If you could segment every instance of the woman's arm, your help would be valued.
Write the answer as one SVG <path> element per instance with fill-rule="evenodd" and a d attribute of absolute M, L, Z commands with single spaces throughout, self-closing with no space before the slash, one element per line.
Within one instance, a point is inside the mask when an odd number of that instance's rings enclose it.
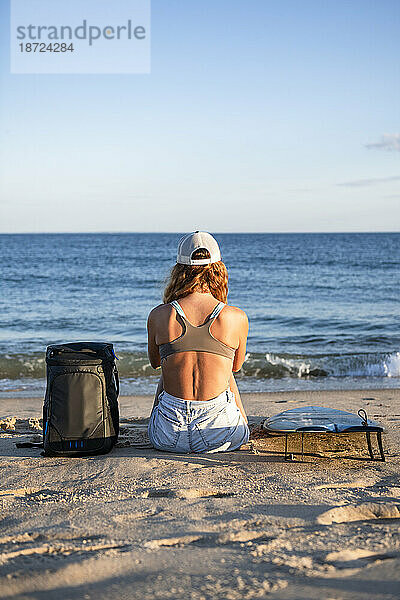
<path fill-rule="evenodd" d="M 148 356 L 150 364 L 154 369 L 160 367 L 161 359 L 160 360 L 159 350 L 155 340 L 155 327 L 154 308 L 149 315 L 147 323 L 148 339 Z M 155 397 L 151 413 L 158 404 L 158 398 L 163 389 L 163 379 L 161 375 L 157 388 Z"/>
<path fill-rule="evenodd" d="M 147 323 L 148 339 L 148 355 L 151 366 L 155 369 L 160 367 L 161 362 L 158 345 L 157 345 L 155 340 L 156 326 L 155 320 L 156 317 L 155 312 L 158 307 L 150 312 Z"/>
<path fill-rule="evenodd" d="M 247 338 L 249 326 L 247 315 L 243 311 L 239 309 L 235 309 L 238 313 L 239 319 L 238 346 L 236 349 L 234 358 L 233 363 L 232 371 L 235 372 L 239 371 L 241 368 L 245 359 L 246 353 L 246 348 Z"/>
<path fill-rule="evenodd" d="M 234 373 L 240 370 L 245 359 L 246 353 L 246 347 L 248 331 L 249 328 L 247 315 L 241 310 L 238 309 L 240 317 L 239 330 L 239 342 L 235 354 L 232 369 Z M 246 414 L 244 410 L 239 391 L 233 374 L 232 372 L 229 385 L 232 392 L 234 391 L 236 403 L 246 422 L 248 422 Z"/>
<path fill-rule="evenodd" d="M 159 396 L 163 390 L 163 379 L 162 374 L 161 376 L 158 383 L 156 392 L 151 412 L 153 412 L 154 408 L 158 405 L 159 401 Z"/>
<path fill-rule="evenodd" d="M 233 392 L 235 396 L 235 400 L 238 407 L 246 423 L 248 423 L 248 420 L 242 403 L 239 391 L 237 385 L 237 384 L 232 372 L 229 385 L 231 391 Z"/>

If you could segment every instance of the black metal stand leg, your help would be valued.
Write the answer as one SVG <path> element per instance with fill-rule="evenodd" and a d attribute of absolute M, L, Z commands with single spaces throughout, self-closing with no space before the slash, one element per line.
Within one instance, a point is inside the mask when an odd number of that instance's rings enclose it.
<path fill-rule="evenodd" d="M 383 452 L 382 436 L 381 432 L 377 432 L 377 440 L 381 458 L 382 461 L 385 461 L 384 450 Z"/>
<path fill-rule="evenodd" d="M 373 459 L 374 461 L 374 456 L 372 447 L 371 440 L 370 431 L 366 432 L 366 436 L 367 444 L 369 452 L 372 461 Z"/>
<path fill-rule="evenodd" d="M 288 455 L 287 450 L 288 452 L 288 434 L 285 434 L 285 460 L 288 460 Z"/>
<path fill-rule="evenodd" d="M 304 432 L 302 432 L 301 435 L 301 452 L 302 462 L 304 458 Z"/>

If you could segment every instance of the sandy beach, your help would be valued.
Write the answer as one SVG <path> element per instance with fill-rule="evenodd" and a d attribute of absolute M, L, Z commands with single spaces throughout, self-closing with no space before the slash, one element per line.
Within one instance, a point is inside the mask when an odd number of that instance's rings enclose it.
<path fill-rule="evenodd" d="M 286 409 L 310 405 L 322 405 L 356 412 L 361 407 L 388 429 L 384 437 L 386 462 L 370 462 L 362 435 L 333 442 L 314 435 L 307 440 L 303 462 L 297 453 L 292 461 L 283 461 L 283 438 L 268 439 L 257 437 L 238 452 L 216 454 L 184 455 L 161 453 L 149 447 L 145 429 L 152 402 L 151 397 L 121 397 L 121 434 L 118 446 L 107 456 L 74 459 L 41 457 L 39 448 L 16 448 L 16 442 L 40 440 L 42 399 L 1 399 L 0 423 L 1 513 L 0 550 L 0 597 L 18 599 L 144 599 L 163 598 L 227 600 L 261 598 L 293 600 L 320 599 L 394 599 L 400 596 L 400 390 L 366 390 L 362 391 L 277 393 L 244 395 L 244 405 L 254 427 L 261 419 Z M 298 439 L 290 441 L 293 452 L 298 451 Z"/>

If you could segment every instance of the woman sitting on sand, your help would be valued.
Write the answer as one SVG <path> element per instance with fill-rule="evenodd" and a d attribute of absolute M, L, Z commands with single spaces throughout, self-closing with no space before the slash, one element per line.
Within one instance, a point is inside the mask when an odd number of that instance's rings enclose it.
<path fill-rule="evenodd" d="M 241 368 L 245 357 L 248 323 L 246 314 L 238 308 L 226 305 L 228 290 L 228 275 L 217 242 L 210 234 L 198 231 L 183 237 L 178 246 L 177 264 L 173 267 L 164 294 L 164 303 L 153 309 L 148 317 L 148 355 L 153 369 L 161 366 L 162 374 L 157 390 L 148 430 L 151 442 L 157 449 L 182 453 L 227 451 L 236 449 L 249 440 L 247 420 L 233 374 Z"/>

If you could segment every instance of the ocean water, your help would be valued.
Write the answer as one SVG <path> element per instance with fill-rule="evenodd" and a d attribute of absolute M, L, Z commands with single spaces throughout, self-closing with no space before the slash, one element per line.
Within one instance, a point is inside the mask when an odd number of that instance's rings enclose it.
<path fill-rule="evenodd" d="M 400 387 L 400 312 L 399 307 L 400 233 L 346 234 L 216 234 L 229 272 L 230 290 L 228 301 L 246 310 L 250 321 L 247 358 L 237 380 L 242 392 Z M 80 340 L 102 340 L 114 343 L 122 384 L 121 394 L 153 394 L 158 375 L 150 366 L 146 354 L 146 319 L 151 308 L 160 303 L 165 279 L 174 262 L 180 234 L 0 234 L 0 396 L 43 395 L 45 387 L 44 355 L 47 344 Z"/>

